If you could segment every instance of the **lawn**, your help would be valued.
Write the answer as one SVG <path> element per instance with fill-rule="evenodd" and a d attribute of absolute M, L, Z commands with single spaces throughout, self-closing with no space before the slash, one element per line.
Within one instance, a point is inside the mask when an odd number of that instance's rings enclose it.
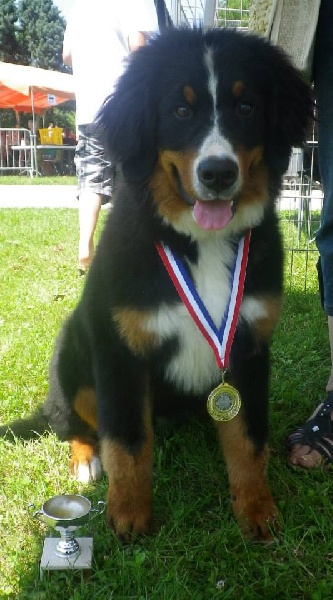
<path fill-rule="evenodd" d="M 283 534 L 276 544 L 266 546 L 245 542 L 230 510 L 226 473 L 211 424 L 189 423 L 176 430 L 158 431 L 156 435 L 154 485 L 154 507 L 158 526 L 154 536 L 122 546 L 106 528 L 103 516 L 97 517 L 81 533 L 94 535 L 94 566 L 91 578 L 85 581 L 73 574 L 57 573 L 40 580 L 38 566 L 47 529 L 31 516 L 28 505 L 32 501 L 37 509 L 52 495 L 64 493 L 83 493 L 95 504 L 106 496 L 107 483 L 105 479 L 94 486 L 82 487 L 68 476 L 68 447 L 51 435 L 28 443 L 0 441 L 0 528 L 1 532 L 0 571 L 0 598 L 46 600 L 213 600 L 217 599 L 246 600 L 331 600 L 333 596 L 332 488 L 329 473 L 322 470 L 310 473 L 296 472 L 287 466 L 286 437 L 294 427 L 301 423 L 321 396 L 329 369 L 329 353 L 325 320 L 318 303 L 315 272 L 315 253 L 310 253 L 306 292 L 303 283 L 304 252 L 296 256 L 296 269 L 291 278 L 290 262 L 286 263 L 287 274 L 285 308 L 272 345 L 270 460 L 269 477 L 273 492 L 282 514 Z M 77 230 L 77 210 L 3 209 L 0 214 L 0 332 L 0 423 L 28 413 L 44 399 L 47 390 L 48 364 L 55 337 L 63 320 L 77 302 L 83 283 L 76 270 Z M 293 225 L 284 224 L 286 241 Z"/>
<path fill-rule="evenodd" d="M 50 176 L 41 176 L 32 178 L 25 175 L 17 175 L 13 176 L 11 175 L 9 176 L 0 176 L 0 185 L 65 185 L 76 185 L 78 179 L 74 176 L 62 176 L 58 175 Z"/>

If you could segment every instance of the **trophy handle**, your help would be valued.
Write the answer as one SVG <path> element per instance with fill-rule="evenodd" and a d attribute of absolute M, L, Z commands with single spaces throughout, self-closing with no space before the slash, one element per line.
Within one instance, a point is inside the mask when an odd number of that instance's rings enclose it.
<path fill-rule="evenodd" d="M 41 517 L 43 517 L 43 512 L 40 510 L 35 511 L 32 515 L 34 519 L 35 518 L 39 520 L 41 520 L 40 516 Z"/>
<path fill-rule="evenodd" d="M 108 504 L 104 501 L 98 501 L 97 506 L 97 508 L 92 508 L 90 509 L 90 513 L 94 513 L 96 514 L 92 516 L 97 516 L 103 514 L 104 510 L 105 512 L 106 504 Z"/>
<path fill-rule="evenodd" d="M 27 506 L 28 511 L 29 511 L 33 518 L 38 518 L 36 519 L 40 520 L 38 517 L 43 515 L 43 512 L 40 510 L 35 510 L 35 506 L 34 503 L 30 502 Z"/>

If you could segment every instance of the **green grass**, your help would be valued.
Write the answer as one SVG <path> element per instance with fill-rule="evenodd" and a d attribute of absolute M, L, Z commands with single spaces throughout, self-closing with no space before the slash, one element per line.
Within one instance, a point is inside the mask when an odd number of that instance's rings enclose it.
<path fill-rule="evenodd" d="M 24 175 L 18 175 L 14 176 L 0 176 L 0 185 L 77 185 L 77 180 L 76 176 L 59 175 L 51 176 L 40 176 L 31 178 L 30 176 Z"/>
<path fill-rule="evenodd" d="M 286 268 L 288 281 L 284 312 L 272 345 L 271 420 L 270 446 L 272 451 L 269 474 L 272 489 L 282 514 L 284 532 L 278 544 L 264 546 L 244 541 L 230 510 L 226 472 L 211 424 L 189 423 L 176 430 L 156 432 L 154 485 L 154 507 L 158 525 L 154 536 L 122 546 L 106 528 L 104 518 L 99 516 L 81 531 L 94 536 L 94 566 L 91 578 L 83 582 L 77 575 L 60 572 L 39 580 L 38 566 L 47 529 L 32 517 L 27 504 L 32 501 L 37 509 L 51 495 L 62 493 L 84 493 L 95 503 L 106 496 L 107 484 L 106 478 L 94 486 L 82 487 L 68 476 L 68 447 L 52 435 L 28 443 L 0 441 L 0 598 L 46 600 L 109 600 L 212 600 L 216 599 L 243 600 L 331 600 L 333 596 L 332 496 L 330 474 L 321 470 L 310 473 L 293 472 L 287 465 L 286 437 L 294 427 L 302 423 L 322 395 L 329 369 L 329 353 L 325 319 L 318 305 L 314 253 L 309 260 L 306 293 L 301 261 L 290 282 L 290 264 Z M 77 212 L 73 210 L 4 209 L 0 214 L 0 364 L 0 423 L 28 413 L 42 401 L 47 391 L 48 365 L 55 337 L 63 320 L 76 303 L 83 284 L 76 271 L 77 231 Z M 285 224 L 284 229 L 287 238 L 291 225 Z"/>

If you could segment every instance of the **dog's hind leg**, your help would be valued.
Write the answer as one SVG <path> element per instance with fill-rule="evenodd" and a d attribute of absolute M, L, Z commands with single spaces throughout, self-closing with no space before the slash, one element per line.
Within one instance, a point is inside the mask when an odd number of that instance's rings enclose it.
<path fill-rule="evenodd" d="M 80 438 L 72 439 L 70 443 L 71 449 L 70 469 L 74 477 L 81 483 L 87 484 L 101 478 L 103 473 L 101 463 L 98 456 L 97 443 L 93 438 Z"/>
<path fill-rule="evenodd" d="M 73 403 L 74 414 L 79 416 L 81 424 L 79 427 L 73 427 L 73 431 L 78 431 L 82 428 L 81 432 L 71 438 L 70 442 L 71 450 L 71 455 L 70 468 L 73 475 L 82 483 L 87 483 L 95 481 L 101 477 L 103 472 L 100 460 L 98 456 L 98 449 L 96 429 L 97 429 L 97 419 L 96 396 L 94 390 L 90 388 L 82 388 L 78 390 Z"/>

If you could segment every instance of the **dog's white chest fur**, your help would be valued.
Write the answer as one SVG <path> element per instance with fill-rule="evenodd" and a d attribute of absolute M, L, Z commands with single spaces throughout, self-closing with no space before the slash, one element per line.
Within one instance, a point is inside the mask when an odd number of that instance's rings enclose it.
<path fill-rule="evenodd" d="M 156 334 L 163 341 L 176 336 L 179 342 L 179 349 L 167 366 L 166 377 L 182 391 L 200 394 L 213 387 L 218 383 L 220 376 L 219 371 L 213 351 L 187 310 L 184 304 L 180 302 L 174 305 L 162 305 L 156 313 L 152 315 L 147 324 L 147 329 Z M 230 268 L 234 260 L 234 251 L 228 242 L 219 236 L 212 236 L 209 240 L 199 243 L 198 265 L 191 265 L 191 271 L 197 291 L 217 328 L 220 327 L 230 295 Z M 247 300 L 246 318 L 251 320 L 251 315 L 257 315 L 262 312 L 256 301 L 251 300 L 252 307 L 249 311 L 249 300 Z M 254 310 L 253 301 L 256 305 L 256 310 Z"/>

